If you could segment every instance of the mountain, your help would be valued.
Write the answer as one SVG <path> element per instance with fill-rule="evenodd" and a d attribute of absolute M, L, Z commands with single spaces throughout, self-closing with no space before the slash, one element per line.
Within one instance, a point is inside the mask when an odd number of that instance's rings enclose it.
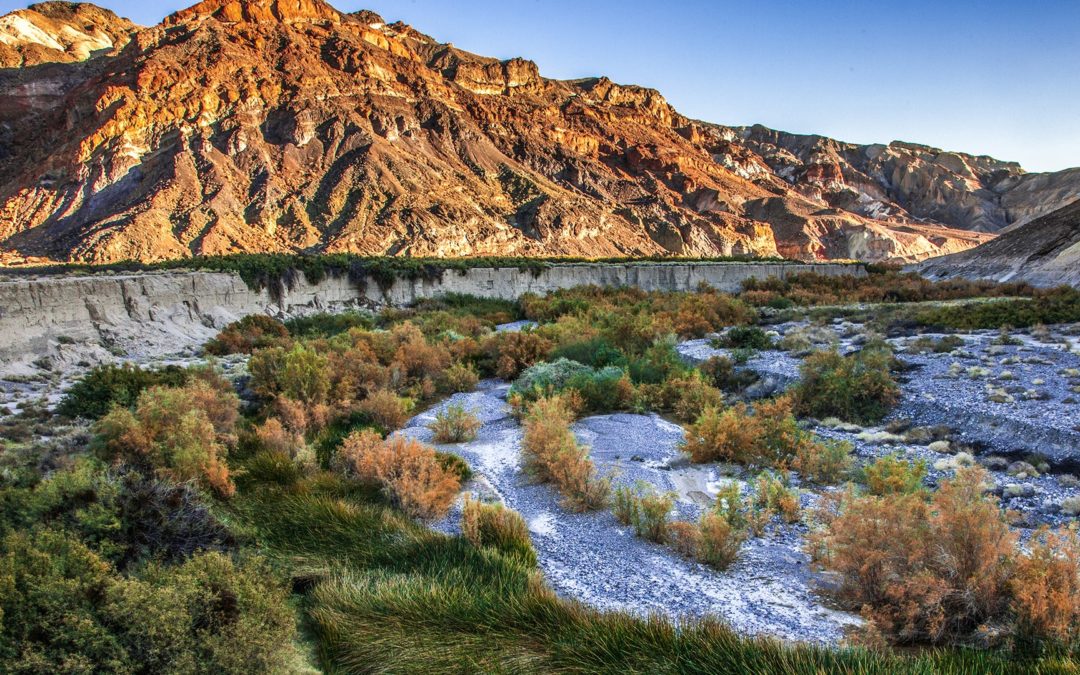
<path fill-rule="evenodd" d="M 725 127 L 682 117 L 657 91 L 596 78 L 561 82 L 541 77 L 535 63 L 520 58 L 501 61 L 465 52 L 400 23 L 388 24 L 372 12 L 342 13 L 320 0 L 208 0 L 167 17 L 161 24 L 132 32 L 129 24 L 94 6 L 50 2 L 0 18 L 11 26 L 34 13 L 46 18 L 33 24 L 62 47 L 71 32 L 110 36 L 111 47 L 30 51 L 32 30 L 20 31 L 20 66 L 0 68 L 0 262 L 153 260 L 244 251 L 313 251 L 411 255 L 777 255 L 805 259 L 917 260 L 986 243 L 995 232 L 1076 195 L 1080 173 L 1026 174 L 1015 164 L 906 144 L 861 146 L 764 129 Z"/>
<path fill-rule="evenodd" d="M 137 26 L 128 20 L 116 16 L 113 12 L 92 5 L 64 2 L 43 2 L 8 14 L 0 18 L 0 68 L 5 69 L 39 65 L 44 63 L 84 61 L 97 53 L 103 53 L 125 45 Z"/>
<path fill-rule="evenodd" d="M 947 278 L 988 279 L 1000 281 L 1026 281 L 1038 286 L 1055 286 L 1065 284 L 1080 287 L 1080 199 L 1064 207 L 1008 230 L 992 241 L 964 252 L 928 260 L 914 268 L 930 278 Z"/>

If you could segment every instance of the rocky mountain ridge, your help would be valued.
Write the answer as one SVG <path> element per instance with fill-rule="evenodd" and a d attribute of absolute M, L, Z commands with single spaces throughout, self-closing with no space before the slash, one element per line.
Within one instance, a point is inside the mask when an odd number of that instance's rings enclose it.
<path fill-rule="evenodd" d="M 1017 165 L 911 145 L 857 146 L 819 137 L 705 123 L 683 117 L 655 90 L 613 83 L 604 77 L 564 82 L 543 78 L 531 60 L 490 60 L 438 42 L 402 23 L 388 24 L 372 12 L 342 13 L 320 0 L 207 0 L 167 17 L 161 24 L 114 39 L 111 51 L 89 50 L 79 62 L 58 53 L 50 64 L 0 70 L 0 263 L 44 259 L 101 262 L 251 251 L 315 251 L 403 255 L 776 255 L 804 259 L 916 260 L 969 248 L 992 238 L 992 233 L 1076 195 L 1080 173 L 1025 174 Z M 104 11 L 90 5 L 65 5 L 74 16 Z"/>
<path fill-rule="evenodd" d="M 1080 288 L 1080 199 L 1067 206 L 1006 231 L 992 241 L 967 251 L 932 259 L 913 268 L 929 277 L 939 279 L 949 278 L 988 279 L 999 281 L 1026 281 L 1038 286 L 1070 285 Z"/>

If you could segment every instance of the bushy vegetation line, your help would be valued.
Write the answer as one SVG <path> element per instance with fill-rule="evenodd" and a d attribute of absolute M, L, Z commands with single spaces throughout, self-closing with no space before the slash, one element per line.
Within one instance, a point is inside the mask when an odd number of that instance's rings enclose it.
<path fill-rule="evenodd" d="M 511 670 L 525 672 L 1069 672 L 1080 628 L 1075 607 L 1080 550 L 1070 533 L 1039 532 L 1026 552 L 1019 551 L 978 479 L 964 474 L 935 493 L 922 485 L 926 467 L 889 457 L 853 472 L 847 447 L 818 441 L 795 422 L 799 393 L 743 407 L 728 404 L 717 385 L 735 377 L 720 361 L 700 371 L 679 361 L 673 342 L 755 322 L 755 312 L 746 302 L 717 293 L 644 293 L 630 289 L 576 289 L 514 304 L 455 297 L 371 316 L 315 317 L 282 329 L 262 320 L 232 325 L 218 341 L 224 351 L 250 351 L 251 388 L 257 398 L 242 416 L 233 390 L 207 368 L 186 371 L 174 381 L 128 373 L 96 376 L 95 390 L 112 405 L 92 427 L 92 443 L 80 432 L 39 444 L 5 442 L 0 467 L 0 659 L 18 673 L 63 670 L 270 672 L 303 670 L 295 628 L 298 608 L 316 643 L 320 665 L 331 672 L 446 672 Z M 815 516 L 817 558 L 840 573 L 839 601 L 867 612 L 880 636 L 875 650 L 797 646 L 741 637 L 714 621 L 672 622 L 597 611 L 558 598 L 541 580 L 524 520 L 503 506 L 466 502 L 460 538 L 432 532 L 421 521 L 444 515 L 469 473 L 462 459 L 392 433 L 415 409 L 474 386 L 479 376 L 513 378 L 531 468 L 562 491 L 570 508 L 612 507 L 642 535 L 720 569 L 736 559 L 742 542 L 776 520 L 801 520 L 798 492 L 787 486 L 784 470 L 797 469 L 804 480 L 829 483 L 859 474 L 866 487 L 846 492 Z M 732 482 L 696 523 L 670 520 L 671 501 L 646 489 L 616 490 L 613 495 L 569 430 L 576 413 L 610 409 L 658 410 L 686 422 L 704 457 L 731 459 L 759 471 L 745 489 Z M 857 390 L 865 378 L 882 386 L 889 362 L 870 349 L 861 355 L 822 359 L 811 374 L 825 384 L 803 394 Z M 467 438 L 472 424 L 464 414 L 447 411 L 439 423 L 448 438 Z M 525 314 L 545 323 L 520 333 L 494 333 L 491 326 Z M 900 656 L 881 647 L 885 642 L 949 647 Z M 953 648 L 974 642 L 1000 648 L 980 651 Z"/>

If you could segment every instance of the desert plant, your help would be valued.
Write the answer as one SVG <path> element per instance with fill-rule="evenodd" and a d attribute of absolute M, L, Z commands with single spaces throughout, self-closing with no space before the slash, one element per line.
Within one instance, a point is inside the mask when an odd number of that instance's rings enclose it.
<path fill-rule="evenodd" d="M 926 475 L 927 467 L 925 461 L 920 459 L 909 461 L 896 454 L 880 457 L 863 468 L 863 480 L 869 493 L 873 495 L 907 494 L 923 490 L 923 481 Z"/>
<path fill-rule="evenodd" d="M 481 425 L 480 420 L 474 415 L 466 411 L 463 406 L 455 404 L 447 407 L 437 413 L 434 420 L 428 427 L 434 432 L 434 442 L 439 443 L 460 443 L 474 440 Z"/>
<path fill-rule="evenodd" d="M 733 526 L 731 522 L 722 514 L 710 510 L 702 514 L 698 527 L 699 533 L 698 558 L 703 562 L 721 570 L 726 569 L 737 557 L 745 537 L 743 531 Z"/>
<path fill-rule="evenodd" d="M 418 519 L 429 520 L 436 519 L 446 514 L 458 492 L 460 485 L 459 477 L 439 461 L 434 449 L 415 440 L 396 435 L 384 440 L 375 432 L 364 430 L 354 433 L 346 438 L 340 450 L 341 460 L 359 480 L 379 485 L 391 502 L 407 514 Z"/>
<path fill-rule="evenodd" d="M 357 405 L 357 410 L 368 417 L 371 421 L 387 430 L 394 430 L 403 427 L 408 421 L 413 405 L 412 399 L 401 397 L 388 390 L 377 390 L 371 394 Z"/>
<path fill-rule="evenodd" d="M 734 326 L 724 333 L 718 340 L 719 346 L 729 348 L 745 348 L 757 350 L 768 350 L 774 348 L 773 340 L 760 328 L 756 326 Z"/>
<path fill-rule="evenodd" d="M 463 507 L 461 519 L 461 530 L 464 537 L 477 547 L 491 546 L 505 554 L 516 557 L 529 566 L 535 566 L 537 561 L 536 553 L 533 547 L 527 526 L 520 514 L 498 503 L 490 504 L 466 498 Z"/>
<path fill-rule="evenodd" d="M 1080 539 L 1075 530 L 1051 531 L 1044 528 L 1034 534 L 1028 544 L 1028 551 L 1018 558 L 1011 579 L 1012 608 L 1015 618 L 1014 638 L 1024 651 L 1044 646 L 1069 649 L 1080 636 Z"/>
<path fill-rule="evenodd" d="M 644 481 L 638 481 L 632 486 L 619 486 L 614 493 L 614 513 L 621 522 L 633 526 L 637 535 L 653 542 L 661 543 L 665 541 L 669 516 L 674 504 L 674 494 L 668 493 L 660 494 L 649 484 Z"/>
<path fill-rule="evenodd" d="M 610 479 L 597 477 L 595 467 L 588 455 L 587 449 L 580 447 L 570 428 L 573 415 L 565 399 L 559 396 L 540 398 L 530 406 L 524 421 L 524 432 L 522 444 L 526 470 L 543 482 L 553 482 L 564 497 L 564 504 L 572 510 L 583 511 L 601 508 L 606 503 L 610 490 Z"/>
<path fill-rule="evenodd" d="M 800 380 L 794 388 L 795 408 L 800 414 L 821 418 L 836 417 L 842 420 L 864 424 L 879 422 L 899 400 L 900 391 L 889 370 L 890 355 L 886 349 L 868 347 L 854 354 L 843 356 L 835 351 L 817 352 L 807 357 L 800 368 Z"/>
<path fill-rule="evenodd" d="M 448 368 L 443 371 L 439 377 L 439 386 L 440 390 L 446 393 L 453 393 L 468 392 L 474 390 L 478 383 L 479 379 L 478 375 L 471 365 L 458 363 L 453 363 Z"/>
<path fill-rule="evenodd" d="M 117 406 L 95 425 L 99 446 L 106 456 L 149 467 L 179 480 L 199 479 L 222 496 L 231 496 L 234 489 L 225 460 L 227 449 L 225 442 L 232 439 L 238 401 L 235 393 L 222 391 L 200 379 L 182 388 L 154 387 L 140 394 L 134 411 Z"/>
<path fill-rule="evenodd" d="M 798 448 L 793 466 L 805 480 L 824 485 L 838 483 L 850 472 L 853 464 L 851 443 L 844 441 L 826 440 L 822 441 L 801 443 Z"/>
<path fill-rule="evenodd" d="M 943 643 L 968 637 L 980 625 L 1003 617 L 1009 603 L 1009 572 L 1015 551 L 1015 541 L 997 505 L 984 496 L 985 471 L 976 467 L 959 470 L 954 478 L 944 482 L 929 502 L 917 494 L 905 493 L 851 498 L 829 525 L 824 541 L 829 566 L 840 572 L 841 584 L 836 592 L 838 598 L 850 607 L 862 608 L 884 634 L 896 641 Z"/>
<path fill-rule="evenodd" d="M 176 366 L 167 366 L 158 370 L 149 370 L 130 363 L 119 365 L 109 364 L 95 367 L 70 387 L 64 394 L 57 408 L 57 413 L 74 418 L 79 417 L 94 420 L 104 416 L 115 405 L 130 407 L 134 405 L 140 393 L 153 386 L 182 386 L 188 381 L 189 372 Z"/>
<path fill-rule="evenodd" d="M 800 501 L 797 493 L 786 486 L 784 481 L 771 472 L 762 472 L 756 479 L 754 485 L 753 508 L 761 513 L 770 514 L 778 514 L 785 522 L 792 523 L 799 521 L 800 509 Z"/>
<path fill-rule="evenodd" d="M 252 314 L 230 324 L 203 347 L 208 354 L 223 355 L 239 353 L 249 354 L 256 350 L 271 346 L 289 335 L 289 331 L 284 324 L 274 318 L 260 314 Z"/>

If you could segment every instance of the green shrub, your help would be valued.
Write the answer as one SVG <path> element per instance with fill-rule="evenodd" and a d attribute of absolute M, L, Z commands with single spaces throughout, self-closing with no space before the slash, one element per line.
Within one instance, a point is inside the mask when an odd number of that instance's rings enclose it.
<path fill-rule="evenodd" d="M 260 561 L 252 559 L 237 564 L 219 553 L 200 553 L 175 566 L 149 565 L 136 576 L 122 577 L 104 560 L 70 535 L 46 529 L 7 535 L 0 544 L 0 656 L 9 672 L 207 672 L 236 673 L 281 671 L 295 656 L 292 645 L 296 622 L 288 605 L 286 590 Z"/>
<path fill-rule="evenodd" d="M 718 340 L 718 346 L 733 349 L 769 350 L 775 348 L 773 341 L 762 329 L 756 326 L 734 326 L 726 331 Z"/>
<path fill-rule="evenodd" d="M 846 421 L 867 424 L 879 422 L 900 399 L 900 390 L 890 371 L 891 356 L 886 349 L 867 348 L 845 357 L 834 350 L 814 353 L 807 357 L 800 368 L 800 380 L 793 390 L 796 410 L 799 414 L 820 418 L 835 417 Z"/>
<path fill-rule="evenodd" d="M 1025 328 L 1041 324 L 1071 323 L 1080 321 L 1080 291 L 1066 286 L 1056 289 L 1032 291 L 1033 298 L 972 303 L 956 306 L 940 307 L 919 312 L 914 318 L 917 324 L 934 328 L 961 330 L 996 329 L 1004 327 Z"/>
<path fill-rule="evenodd" d="M 824 485 L 838 483 L 850 472 L 853 463 L 852 456 L 853 446 L 847 441 L 827 440 L 801 444 L 796 454 L 793 466 L 805 480 Z"/>
<path fill-rule="evenodd" d="M 289 334 L 299 338 L 327 338 L 347 332 L 354 328 L 369 330 L 375 328 L 375 318 L 371 313 L 356 311 L 348 311 L 339 313 L 322 313 L 289 319 L 284 324 Z"/>
<path fill-rule="evenodd" d="M 553 351 L 550 358 L 554 361 L 565 358 L 595 368 L 603 368 L 609 366 L 623 367 L 627 365 L 627 357 L 603 337 L 592 338 L 592 339 L 574 342 L 559 347 Z"/>
<path fill-rule="evenodd" d="M 435 451 L 436 458 L 442 468 L 457 476 L 461 485 L 472 479 L 473 473 L 467 462 L 461 457 L 455 454 L 441 451 Z"/>
<path fill-rule="evenodd" d="M 251 386 L 256 393 L 267 399 L 273 399 L 280 395 L 305 403 L 320 403 L 325 401 L 329 388 L 329 379 L 330 375 L 327 358 L 316 350 L 298 342 L 289 349 L 274 347 L 260 350 L 254 353 L 248 363 L 248 369 L 252 377 Z"/>
<path fill-rule="evenodd" d="M 132 407 L 141 392 L 153 386 L 183 386 L 187 382 L 189 375 L 187 371 L 176 366 L 167 366 L 158 370 L 147 370 L 130 363 L 119 365 L 103 365 L 94 368 L 69 388 L 64 394 L 57 408 L 58 413 L 69 417 L 96 420 L 108 413 L 114 404 L 125 407 Z"/>
<path fill-rule="evenodd" d="M 897 454 L 882 457 L 867 465 L 863 469 L 863 480 L 869 493 L 878 496 L 897 494 L 907 494 L 916 492 L 924 489 L 923 482 L 927 472 L 926 462 L 920 459 L 913 461 L 909 461 Z"/>
<path fill-rule="evenodd" d="M 610 366 L 595 370 L 583 364 L 563 358 L 551 363 L 541 363 L 527 369 L 510 388 L 510 395 L 526 403 L 543 397 L 570 391 L 576 392 L 584 410 L 596 412 L 624 409 L 630 405 L 633 397 L 633 387 L 622 369 Z"/>
<path fill-rule="evenodd" d="M 755 382 L 759 378 L 749 369 L 736 369 L 732 360 L 725 356 L 712 356 L 699 366 L 700 371 L 711 385 L 722 391 L 739 392 Z"/>
<path fill-rule="evenodd" d="M 450 405 L 436 414 L 435 419 L 428 427 L 434 432 L 434 442 L 439 443 L 461 443 L 474 440 L 481 425 L 480 419 L 468 412 L 460 405 Z"/>
<path fill-rule="evenodd" d="M 687 372 L 688 368 L 682 360 L 675 348 L 676 341 L 670 336 L 665 339 L 657 341 L 648 348 L 641 357 L 633 359 L 629 362 L 628 372 L 632 381 L 636 384 L 643 383 L 658 384 Z"/>
<path fill-rule="evenodd" d="M 800 503 L 797 493 L 788 487 L 774 474 L 770 472 L 763 472 L 757 478 L 754 485 L 753 507 L 759 511 L 778 514 L 788 523 L 796 522 L 799 518 L 800 508 Z"/>
<path fill-rule="evenodd" d="M 490 546 L 507 555 L 515 557 L 531 567 L 536 565 L 537 557 L 531 541 L 527 525 L 520 514 L 497 503 L 490 504 L 466 498 L 461 517 L 461 534 L 475 546 L 480 547 Z"/>

